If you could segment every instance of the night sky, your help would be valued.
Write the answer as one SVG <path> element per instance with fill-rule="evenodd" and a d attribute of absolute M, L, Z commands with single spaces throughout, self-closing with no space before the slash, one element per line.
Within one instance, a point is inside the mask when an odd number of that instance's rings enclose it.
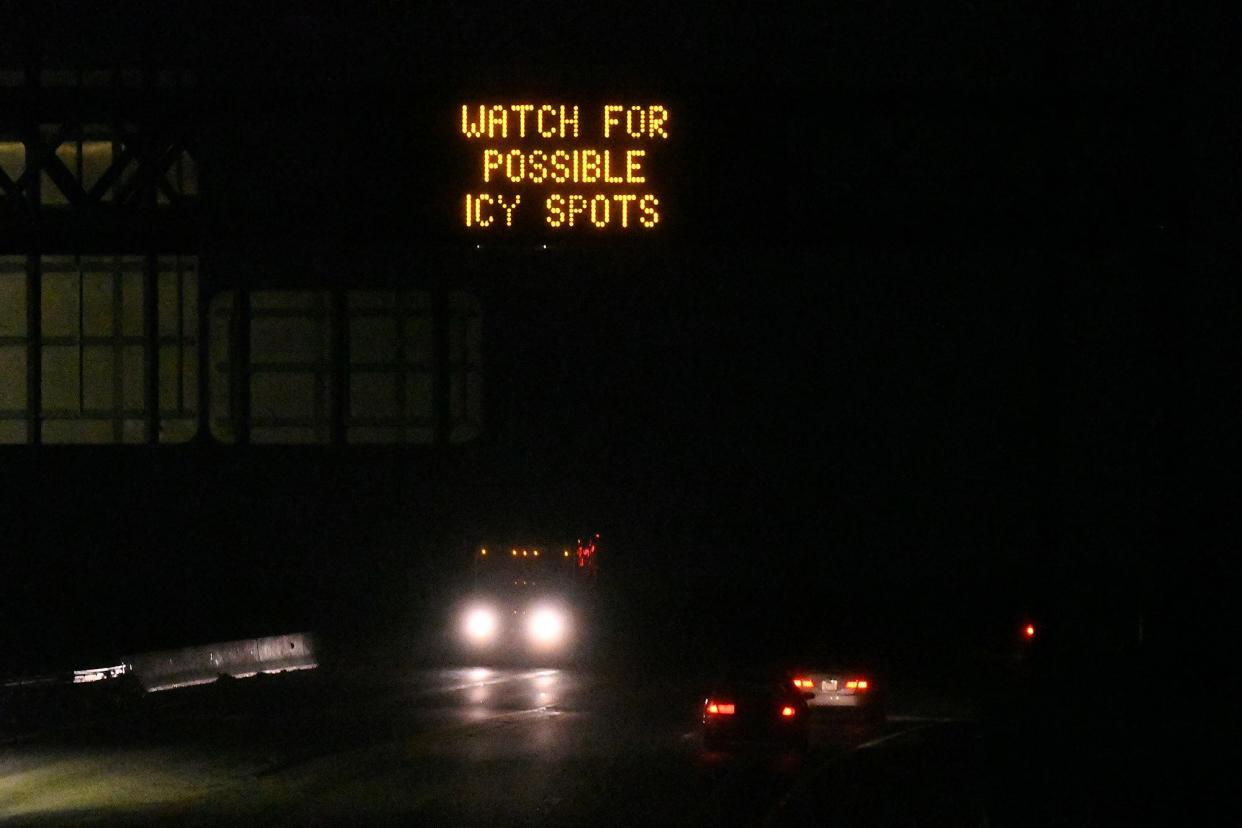
<path fill-rule="evenodd" d="M 184 20 L 136 11 L 13 26 L 0 42 L 0 64 L 148 63 L 193 68 L 199 86 L 184 99 L 202 150 L 201 256 L 214 287 L 463 284 L 482 298 L 485 345 L 484 433 L 470 446 L 429 448 L 223 447 L 205 437 L 187 448 L 2 447 L 7 602 L 47 638 L 115 649 L 323 624 L 324 610 L 388 622 L 425 598 L 476 536 L 604 532 L 606 564 L 633 617 L 766 615 L 787 604 L 882 616 L 895 631 L 913 622 L 967 636 L 1026 613 L 1108 625 L 1167 608 L 1173 547 L 1212 548 L 1187 528 L 1187 514 L 1209 512 L 1190 467 L 1210 449 L 1192 437 L 1206 424 L 1214 338 L 1195 322 L 1224 313 L 1176 278 L 1194 257 L 1195 180 L 1172 162 L 1194 120 L 1162 21 L 1120 3 L 1114 14 L 1057 11 L 1045 6 L 861 4 L 778 11 L 548 10 L 531 2 L 496 9 L 392 9 L 384 17 L 205 13 Z M 648 236 L 609 237 L 516 235 L 478 250 L 457 223 L 463 165 L 473 157 L 455 132 L 459 104 L 476 101 L 578 101 L 586 113 L 611 100 L 668 103 L 674 131 L 654 174 L 667 198 L 664 226 Z M 110 607 L 92 596 L 100 586 L 128 596 Z M 0 237 L 15 253 L 27 250 L 11 226 Z M 19 661 L 36 649 L 12 636 Z"/>

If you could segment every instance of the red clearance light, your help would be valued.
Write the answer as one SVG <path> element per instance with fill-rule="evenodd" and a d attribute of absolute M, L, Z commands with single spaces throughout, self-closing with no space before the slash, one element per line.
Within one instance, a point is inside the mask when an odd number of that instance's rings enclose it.
<path fill-rule="evenodd" d="M 731 703 L 718 703 L 709 701 L 706 708 L 708 714 L 717 715 L 735 715 L 735 704 Z"/>
<path fill-rule="evenodd" d="M 790 706 L 783 706 L 781 710 L 781 716 L 787 718 L 795 716 L 795 709 Z"/>
<path fill-rule="evenodd" d="M 811 689 L 814 685 L 812 680 L 808 678 L 793 678 L 793 684 L 796 688 L 805 689 Z"/>

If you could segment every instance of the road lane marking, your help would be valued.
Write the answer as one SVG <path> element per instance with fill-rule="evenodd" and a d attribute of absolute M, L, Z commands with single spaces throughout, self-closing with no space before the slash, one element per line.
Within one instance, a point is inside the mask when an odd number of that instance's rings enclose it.
<path fill-rule="evenodd" d="M 560 671 L 553 669 L 544 669 L 490 679 L 483 679 L 471 681 L 461 684 L 438 688 L 429 689 L 413 693 L 414 697 L 433 695 L 456 692 L 484 686 L 490 686 L 514 681 L 530 679 L 551 675 L 557 675 Z"/>
<path fill-rule="evenodd" d="M 903 729 L 895 732 L 857 745 L 853 750 L 869 749 L 880 745 L 897 738 L 907 736 L 932 727 L 937 723 L 929 722 L 916 727 Z"/>

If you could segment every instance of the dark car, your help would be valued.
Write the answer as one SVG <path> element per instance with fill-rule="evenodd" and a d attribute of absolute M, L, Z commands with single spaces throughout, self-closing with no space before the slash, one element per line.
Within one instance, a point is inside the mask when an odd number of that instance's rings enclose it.
<path fill-rule="evenodd" d="M 702 719 L 704 746 L 709 750 L 738 745 L 765 745 L 801 749 L 807 747 L 809 719 L 806 700 L 788 681 L 778 677 L 764 679 L 734 679 L 717 682 L 703 702 Z"/>

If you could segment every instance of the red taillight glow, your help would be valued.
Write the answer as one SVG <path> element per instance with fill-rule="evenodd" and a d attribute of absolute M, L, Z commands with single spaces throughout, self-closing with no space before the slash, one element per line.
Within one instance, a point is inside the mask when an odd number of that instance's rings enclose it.
<path fill-rule="evenodd" d="M 864 679 L 854 679 L 846 681 L 846 688 L 852 690 L 864 690 L 868 689 L 869 685 L 868 681 Z"/>
<path fill-rule="evenodd" d="M 736 711 L 735 704 L 731 703 L 720 703 L 709 701 L 706 706 L 707 713 L 713 715 L 734 715 Z"/>
<path fill-rule="evenodd" d="M 787 718 L 793 717 L 795 714 L 795 709 L 790 706 L 783 706 L 781 710 L 781 716 Z"/>
<path fill-rule="evenodd" d="M 801 689 L 809 689 L 813 688 L 814 684 L 812 680 L 808 678 L 795 678 L 792 680 L 794 687 Z"/>
<path fill-rule="evenodd" d="M 1036 631 L 1034 624 L 1027 624 L 1023 630 L 1024 637 L 1029 640 L 1034 638 Z"/>

